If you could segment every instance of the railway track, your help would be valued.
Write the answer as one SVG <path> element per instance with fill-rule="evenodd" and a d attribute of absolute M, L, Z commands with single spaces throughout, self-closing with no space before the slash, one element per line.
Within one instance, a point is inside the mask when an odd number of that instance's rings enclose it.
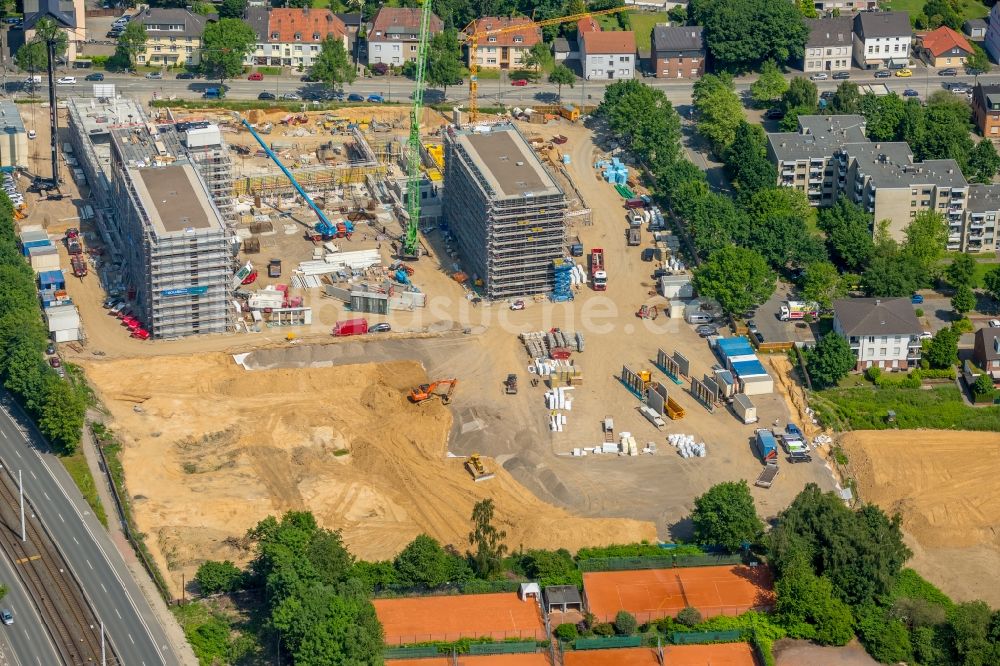
<path fill-rule="evenodd" d="M 19 496 L 16 485 L 8 473 L 0 473 L 0 550 L 10 559 L 21 578 L 22 582 L 35 604 L 48 634 L 66 666 L 101 664 L 101 626 L 64 559 L 36 517 L 29 503 L 25 504 L 25 541 L 21 541 Z M 114 666 L 121 664 L 110 645 L 105 643 L 105 663 Z"/>

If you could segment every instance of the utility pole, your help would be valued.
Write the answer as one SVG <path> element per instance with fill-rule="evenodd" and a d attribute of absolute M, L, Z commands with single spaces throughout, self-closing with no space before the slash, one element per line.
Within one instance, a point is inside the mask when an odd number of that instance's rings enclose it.
<path fill-rule="evenodd" d="M 22 542 L 26 541 L 25 517 L 22 473 L 19 469 L 18 474 L 19 492 L 20 506 L 21 534 Z"/>
<path fill-rule="evenodd" d="M 102 619 L 100 623 L 101 639 L 101 662 L 102 666 L 106 666 L 106 656 L 105 643 L 104 624 Z"/>
<path fill-rule="evenodd" d="M 46 40 L 47 56 L 47 71 L 49 78 L 50 131 L 51 162 L 52 170 L 52 181 L 54 186 L 58 187 L 59 180 L 58 163 L 58 112 L 55 89 L 55 70 L 54 66 L 55 58 L 55 45 L 56 41 L 50 34 Z"/>

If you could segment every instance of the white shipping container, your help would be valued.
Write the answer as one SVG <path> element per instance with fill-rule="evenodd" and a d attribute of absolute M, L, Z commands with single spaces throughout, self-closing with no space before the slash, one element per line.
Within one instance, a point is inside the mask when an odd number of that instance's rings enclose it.
<path fill-rule="evenodd" d="M 67 342 L 80 340 L 80 334 L 79 329 L 66 329 L 52 332 L 52 339 L 56 342 Z"/>

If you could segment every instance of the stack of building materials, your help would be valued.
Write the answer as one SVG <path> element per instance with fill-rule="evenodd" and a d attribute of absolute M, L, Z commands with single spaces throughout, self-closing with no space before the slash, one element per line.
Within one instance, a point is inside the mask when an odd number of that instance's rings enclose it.
<path fill-rule="evenodd" d="M 721 338 L 716 341 L 715 348 L 721 359 L 739 382 L 740 391 L 748 395 L 759 395 L 773 392 L 773 380 L 766 371 L 746 337 L 740 336 L 732 338 Z"/>
<path fill-rule="evenodd" d="M 522 333 L 519 336 L 529 355 L 533 360 L 551 356 L 551 351 L 556 348 L 565 349 L 578 352 L 584 352 L 584 337 L 581 332 L 565 331 L 561 329 L 554 329 L 550 331 L 537 331 Z"/>
<path fill-rule="evenodd" d="M 546 408 L 550 411 L 550 430 L 554 432 L 562 432 L 567 422 L 567 417 L 560 410 L 572 411 L 572 401 L 568 394 L 572 387 L 558 387 L 550 390 L 545 393 Z"/>
<path fill-rule="evenodd" d="M 610 160 L 600 160 L 595 164 L 595 168 L 602 171 L 602 176 L 609 184 L 616 185 L 625 185 L 628 181 L 629 168 L 616 157 L 614 157 Z"/>
<path fill-rule="evenodd" d="M 679 455 L 684 458 L 699 457 L 706 457 L 707 453 L 707 449 L 704 442 L 696 442 L 694 436 L 684 434 L 674 433 L 667 436 L 668 442 L 678 450 Z"/>
<path fill-rule="evenodd" d="M 636 456 L 638 455 L 638 451 L 637 442 L 630 432 L 620 432 L 620 451 L 621 455 Z"/>
<path fill-rule="evenodd" d="M 348 252 L 340 252 L 328 253 L 320 260 L 313 260 L 301 262 L 298 267 L 299 273 L 305 277 L 335 273 L 345 269 L 353 271 L 362 270 L 381 263 L 381 257 L 377 249 Z"/>
<path fill-rule="evenodd" d="M 554 285 L 551 296 L 551 300 L 555 302 L 565 302 L 573 299 L 573 294 L 572 287 L 573 281 L 574 263 L 562 258 L 553 259 Z"/>

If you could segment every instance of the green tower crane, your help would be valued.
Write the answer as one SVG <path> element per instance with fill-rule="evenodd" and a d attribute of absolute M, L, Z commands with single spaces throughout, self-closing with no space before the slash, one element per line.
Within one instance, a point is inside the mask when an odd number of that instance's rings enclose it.
<path fill-rule="evenodd" d="M 408 217 L 405 234 L 402 240 L 400 258 L 406 260 L 417 260 L 420 255 L 420 247 L 418 233 L 420 217 L 420 194 L 421 176 L 420 151 L 421 147 L 420 132 L 420 122 L 424 95 L 429 35 L 429 27 L 431 12 L 431 0 L 423 0 L 421 11 L 419 41 L 413 100 L 410 116 L 410 129 L 408 142 L 407 189 L 407 211 Z"/>

